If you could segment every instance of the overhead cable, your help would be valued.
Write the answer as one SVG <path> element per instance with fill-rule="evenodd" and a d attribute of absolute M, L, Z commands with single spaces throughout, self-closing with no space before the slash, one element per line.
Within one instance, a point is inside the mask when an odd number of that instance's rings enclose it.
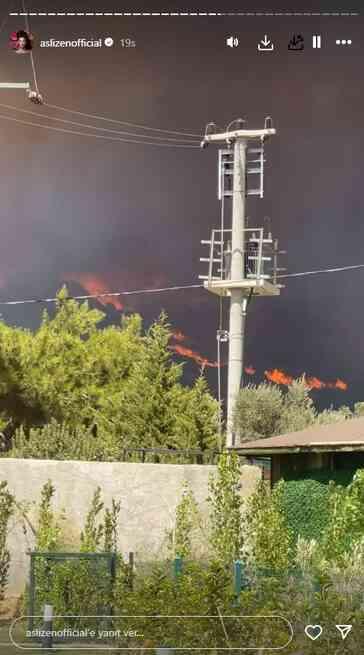
<path fill-rule="evenodd" d="M 203 135 L 194 133 L 174 130 L 170 130 L 163 128 L 158 128 L 137 123 L 114 119 L 103 116 L 91 114 L 63 107 L 45 102 L 44 105 L 52 109 L 75 114 L 82 116 L 99 120 L 127 126 L 139 129 L 163 133 L 167 133 L 186 137 L 187 136 L 193 137 L 201 139 Z"/>
<path fill-rule="evenodd" d="M 162 147 L 191 149 L 196 148 L 200 149 L 198 145 L 173 143 L 163 143 L 140 140 L 127 139 L 108 136 L 106 135 L 98 135 L 85 132 L 81 132 L 74 130 L 68 130 L 63 128 L 46 125 L 23 120 L 1 114 L 0 119 L 11 121 L 16 123 L 48 130 L 79 136 L 85 136 L 90 138 L 107 140 L 115 142 L 132 143 L 142 145 L 149 145 Z"/>
<path fill-rule="evenodd" d="M 95 294 L 68 296 L 69 300 L 81 300 L 96 299 L 108 297 L 114 297 L 136 295 L 143 295 L 177 291 L 191 289 L 204 288 L 204 284 L 188 284 L 184 285 L 178 285 L 166 287 L 126 291 L 106 292 Z M 280 275 L 279 278 L 296 277 L 301 277 L 324 273 L 328 273 L 339 272 L 357 269 L 364 268 L 364 264 L 333 268 L 322 269 L 297 273 Z M 49 303 L 55 302 L 59 299 L 56 297 L 50 298 L 37 298 L 18 300 L 0 300 L 0 305 L 15 305 L 26 304 Z"/>
<path fill-rule="evenodd" d="M 163 136 L 157 136 L 138 134 L 134 132 L 121 131 L 99 127 L 93 125 L 67 120 L 69 119 L 63 119 L 38 112 L 19 108 L 11 105 L 0 103 L 0 107 L 14 111 L 31 115 L 42 118 L 76 126 L 114 134 L 118 135 L 129 136 L 136 138 L 142 139 L 146 138 L 150 140 L 158 140 L 170 142 L 177 142 L 184 141 L 191 145 L 197 144 L 197 142 L 190 139 L 174 138 Z"/>

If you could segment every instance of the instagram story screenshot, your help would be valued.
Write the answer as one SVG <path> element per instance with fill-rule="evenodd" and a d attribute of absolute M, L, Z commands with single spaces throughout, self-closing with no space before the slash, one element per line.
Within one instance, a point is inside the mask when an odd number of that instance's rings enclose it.
<path fill-rule="evenodd" d="M 49 0 L 2 0 L 0 10 L 0 655 L 28 652 L 154 655 L 245 653 L 295 655 L 360 655 L 364 650 L 364 186 L 364 19 L 360 7 L 343 2 L 243 3 L 131 3 Z"/>

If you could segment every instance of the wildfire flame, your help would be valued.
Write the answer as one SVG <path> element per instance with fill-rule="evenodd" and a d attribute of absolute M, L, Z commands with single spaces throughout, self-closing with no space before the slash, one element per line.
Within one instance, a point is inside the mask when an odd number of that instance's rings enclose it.
<path fill-rule="evenodd" d="M 344 391 L 348 390 L 348 384 L 342 380 L 338 379 L 334 382 L 325 382 L 316 377 L 308 376 L 304 378 L 305 384 L 308 389 L 338 389 Z M 290 375 L 281 370 L 277 369 L 273 369 L 264 373 L 266 379 L 276 384 L 289 386 L 295 379 Z"/>
<path fill-rule="evenodd" d="M 182 342 L 188 341 L 188 338 L 181 330 L 177 330 L 171 333 L 171 339 L 177 343 L 171 344 L 169 348 L 182 357 L 185 357 L 191 359 L 196 362 L 199 366 L 204 368 L 206 367 L 217 368 L 219 363 L 211 361 L 196 351 L 184 345 L 181 345 Z"/>
<path fill-rule="evenodd" d="M 213 362 L 202 356 L 202 355 L 188 347 L 177 344 L 173 344 L 170 348 L 175 352 L 181 356 L 186 357 L 195 361 L 199 366 L 206 367 L 217 368 L 219 363 Z"/>
<path fill-rule="evenodd" d="M 92 273 L 69 273 L 63 275 L 64 281 L 73 281 L 77 282 L 91 295 L 103 294 L 108 292 L 109 288 L 105 281 L 98 276 Z M 116 310 L 123 311 L 123 306 L 119 297 L 113 296 L 105 296 L 98 299 L 98 300 L 103 306 L 112 305 Z"/>
<path fill-rule="evenodd" d="M 169 348 L 179 355 L 193 360 L 201 367 L 217 368 L 219 365 L 217 361 L 211 361 L 196 351 L 182 344 L 184 342 L 188 341 L 188 337 L 179 330 L 175 330 L 171 335 L 171 339 L 178 343 L 171 344 Z M 74 281 L 79 283 L 90 295 L 106 294 L 110 291 L 107 283 L 98 275 L 91 273 L 84 273 L 67 273 L 62 276 L 65 281 Z M 343 391 L 348 390 L 348 384 L 339 378 L 334 382 L 325 382 L 314 376 L 308 376 L 304 378 L 307 389 L 337 389 Z M 263 373 L 266 379 L 276 384 L 289 386 L 294 381 L 294 377 L 276 368 L 272 370 L 267 370 Z M 109 304 L 119 311 L 123 311 L 123 305 L 119 297 L 109 296 L 105 296 L 98 299 L 101 304 L 105 306 Z M 256 374 L 256 369 L 251 365 L 244 367 L 245 374 L 252 376 Z"/>
<path fill-rule="evenodd" d="M 335 388 L 345 391 L 348 389 L 348 384 L 342 380 L 341 379 L 337 379 L 335 383 L 329 383 L 327 384 L 328 388 Z"/>
<path fill-rule="evenodd" d="M 293 382 L 293 378 L 282 371 L 278 369 L 274 369 L 270 371 L 268 371 L 268 370 L 264 372 L 265 377 L 270 381 L 277 384 L 284 385 L 289 385 Z"/>

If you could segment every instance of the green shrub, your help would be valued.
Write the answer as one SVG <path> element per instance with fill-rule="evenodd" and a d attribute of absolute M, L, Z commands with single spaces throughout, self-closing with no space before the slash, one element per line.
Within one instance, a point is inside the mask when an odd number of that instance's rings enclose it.
<path fill-rule="evenodd" d="M 350 470 L 332 471 L 315 471 L 307 471 L 303 478 L 292 480 L 285 480 L 282 485 L 282 495 L 281 499 L 282 507 L 288 525 L 296 539 L 300 536 L 308 540 L 313 539 L 320 541 L 328 525 L 329 519 L 330 482 L 345 486 L 349 484 L 353 477 L 354 471 Z"/>
<path fill-rule="evenodd" d="M 253 568 L 263 569 L 281 573 L 290 567 L 293 555 L 292 544 L 293 546 L 292 534 L 287 523 L 286 518 L 282 510 L 282 496 L 283 482 L 278 483 L 272 491 L 265 481 L 261 481 L 256 490 L 248 500 L 246 517 L 247 549 L 248 558 Z"/>
<path fill-rule="evenodd" d="M 3 480 L 0 484 L 0 600 L 4 599 L 4 593 L 8 582 L 8 578 L 10 563 L 10 553 L 7 547 L 7 540 L 9 521 L 15 510 L 15 499 L 8 489 L 7 482 Z"/>

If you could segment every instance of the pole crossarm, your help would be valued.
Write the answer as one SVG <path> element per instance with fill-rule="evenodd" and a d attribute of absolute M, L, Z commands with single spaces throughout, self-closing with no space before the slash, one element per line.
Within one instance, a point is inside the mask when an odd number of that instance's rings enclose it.
<path fill-rule="evenodd" d="M 24 89 L 26 90 L 30 89 L 30 83 L 28 82 L 9 82 L 11 83 L 5 82 L 0 82 L 0 89 Z"/>
<path fill-rule="evenodd" d="M 221 133 L 212 134 L 208 134 L 204 136 L 203 142 L 207 143 L 212 142 L 221 142 L 234 140 L 239 139 L 248 139 L 267 138 L 271 136 L 276 134 L 276 130 L 273 128 L 267 128 L 265 129 L 260 129 L 248 130 L 246 129 L 234 130 Z"/>

